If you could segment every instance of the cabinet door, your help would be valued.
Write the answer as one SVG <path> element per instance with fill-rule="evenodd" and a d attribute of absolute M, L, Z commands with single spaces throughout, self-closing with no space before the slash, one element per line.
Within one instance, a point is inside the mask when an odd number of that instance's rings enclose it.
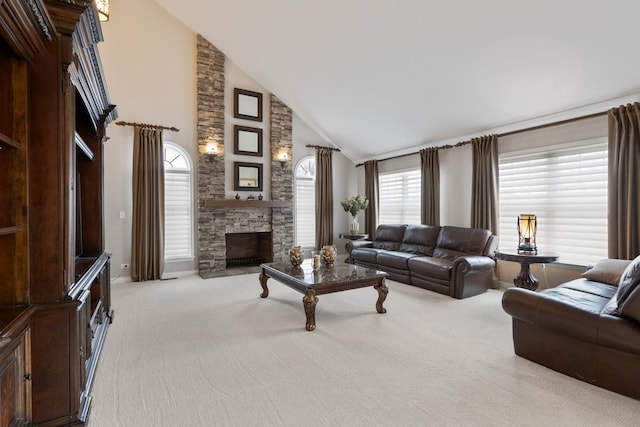
<path fill-rule="evenodd" d="M 29 330 L 26 329 L 1 353 L 0 358 L 0 425 L 5 426 L 11 426 L 28 425 L 30 421 L 31 384 L 27 357 L 28 353 L 26 347 L 29 342 Z"/>

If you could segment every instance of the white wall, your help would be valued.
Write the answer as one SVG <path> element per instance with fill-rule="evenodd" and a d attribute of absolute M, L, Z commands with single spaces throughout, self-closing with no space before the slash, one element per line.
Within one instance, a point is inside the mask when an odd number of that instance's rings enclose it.
<path fill-rule="evenodd" d="M 170 15 L 153 0 L 137 0 L 122 2 L 112 2 L 110 20 L 102 25 L 104 39 L 99 48 L 111 100 L 117 105 L 120 120 L 178 127 L 179 132 L 164 131 L 164 139 L 180 144 L 189 153 L 195 168 L 197 164 L 197 104 L 196 35 Z M 270 199 L 270 156 L 269 141 L 270 131 L 269 92 L 228 59 L 225 65 L 225 153 L 226 171 L 225 178 L 226 196 L 231 199 L 236 193 L 233 189 L 233 161 L 263 162 L 264 178 L 263 195 Z M 112 254 L 112 279 L 131 275 L 128 270 L 121 270 L 121 264 L 130 263 L 131 239 L 133 127 L 108 126 L 107 134 L 110 139 L 105 146 L 105 250 Z M 348 216 L 339 206 L 339 201 L 356 191 L 354 164 L 339 152 L 334 155 L 335 243 L 339 243 L 338 234 L 348 230 Z M 233 118 L 233 87 L 263 92 L 263 122 L 244 121 Z M 233 155 L 233 127 L 236 123 L 263 129 L 263 158 Z M 294 114 L 293 123 L 293 162 L 305 155 L 314 153 L 306 144 L 327 145 L 326 141 Z M 165 263 L 165 273 L 196 270 L 197 260 L 183 262 Z M 197 204 L 197 197 L 194 190 L 194 209 Z M 120 212 L 124 212 L 125 218 L 120 220 Z"/>
<path fill-rule="evenodd" d="M 441 225 L 448 225 L 470 227 L 471 209 L 471 183 L 472 153 L 470 145 L 463 146 L 439 151 L 440 175 L 441 184 L 440 193 L 440 221 Z M 380 173 L 390 172 L 420 168 L 420 154 L 415 154 L 388 160 L 380 161 L 378 167 Z M 358 167 L 358 185 L 360 194 L 364 194 L 364 167 Z"/>
<path fill-rule="evenodd" d="M 358 194 L 357 175 L 355 164 L 348 159 L 340 152 L 334 152 L 333 157 L 333 174 L 334 222 L 334 237 L 333 242 L 337 247 L 340 254 L 346 253 L 344 242 L 339 239 L 339 234 L 347 232 L 350 220 L 350 215 L 343 210 L 339 202 L 348 197 Z M 294 113 L 293 118 L 293 130 L 292 134 L 293 144 L 292 151 L 294 168 L 302 157 L 315 156 L 315 149 L 306 147 L 306 145 L 320 145 L 329 146 L 326 140 L 311 128 Z"/>
<path fill-rule="evenodd" d="M 119 120 L 157 124 L 177 127 L 181 132 L 164 131 L 164 138 L 183 146 L 194 161 L 197 149 L 196 138 L 196 36 L 152 0 L 138 0 L 122 2 L 112 2 L 110 20 L 102 25 L 105 41 L 98 44 L 111 100 L 118 106 Z M 111 124 L 106 131 L 110 139 L 105 146 L 105 249 L 112 254 L 112 278 L 129 275 L 129 271 L 121 271 L 121 263 L 130 263 L 132 192 L 132 158 L 133 128 Z M 193 262 L 188 262 L 186 269 L 193 269 Z M 125 213 L 125 219 L 118 218 L 120 211 Z M 178 266 L 181 271 L 186 266 Z"/>

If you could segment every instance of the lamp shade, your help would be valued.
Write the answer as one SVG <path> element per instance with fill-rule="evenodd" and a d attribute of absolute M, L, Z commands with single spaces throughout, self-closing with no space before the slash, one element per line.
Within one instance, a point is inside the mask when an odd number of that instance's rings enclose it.
<path fill-rule="evenodd" d="M 531 253 L 537 253 L 536 241 L 537 221 L 535 214 L 520 214 L 517 223 L 519 239 L 518 252 Z"/>

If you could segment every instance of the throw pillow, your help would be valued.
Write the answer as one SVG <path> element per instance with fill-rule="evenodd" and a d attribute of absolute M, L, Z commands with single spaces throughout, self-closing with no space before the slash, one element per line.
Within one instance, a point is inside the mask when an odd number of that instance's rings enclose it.
<path fill-rule="evenodd" d="M 583 277 L 589 280 L 601 282 L 615 286 L 618 286 L 623 273 L 631 262 L 630 260 L 608 259 L 602 259 L 596 263 L 593 267 L 582 274 Z"/>
<path fill-rule="evenodd" d="M 637 256 L 626 268 L 620 280 L 617 291 L 613 298 L 607 305 L 604 310 L 605 314 L 624 315 L 624 306 L 627 300 L 634 292 L 640 283 L 640 256 Z M 635 301 L 632 297 L 629 308 L 635 305 Z"/>

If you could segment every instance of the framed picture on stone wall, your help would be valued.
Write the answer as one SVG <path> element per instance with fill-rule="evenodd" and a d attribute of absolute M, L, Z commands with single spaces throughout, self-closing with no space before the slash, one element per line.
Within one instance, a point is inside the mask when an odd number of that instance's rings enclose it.
<path fill-rule="evenodd" d="M 263 153 L 263 130 L 259 128 L 248 127 L 246 126 L 234 125 L 234 154 L 254 156 L 262 157 Z"/>
<path fill-rule="evenodd" d="M 239 191 L 262 191 L 263 187 L 263 165 L 259 163 L 239 162 L 234 162 L 234 190 Z"/>
<path fill-rule="evenodd" d="M 262 93 L 236 88 L 234 88 L 234 117 L 237 118 L 262 122 Z"/>

